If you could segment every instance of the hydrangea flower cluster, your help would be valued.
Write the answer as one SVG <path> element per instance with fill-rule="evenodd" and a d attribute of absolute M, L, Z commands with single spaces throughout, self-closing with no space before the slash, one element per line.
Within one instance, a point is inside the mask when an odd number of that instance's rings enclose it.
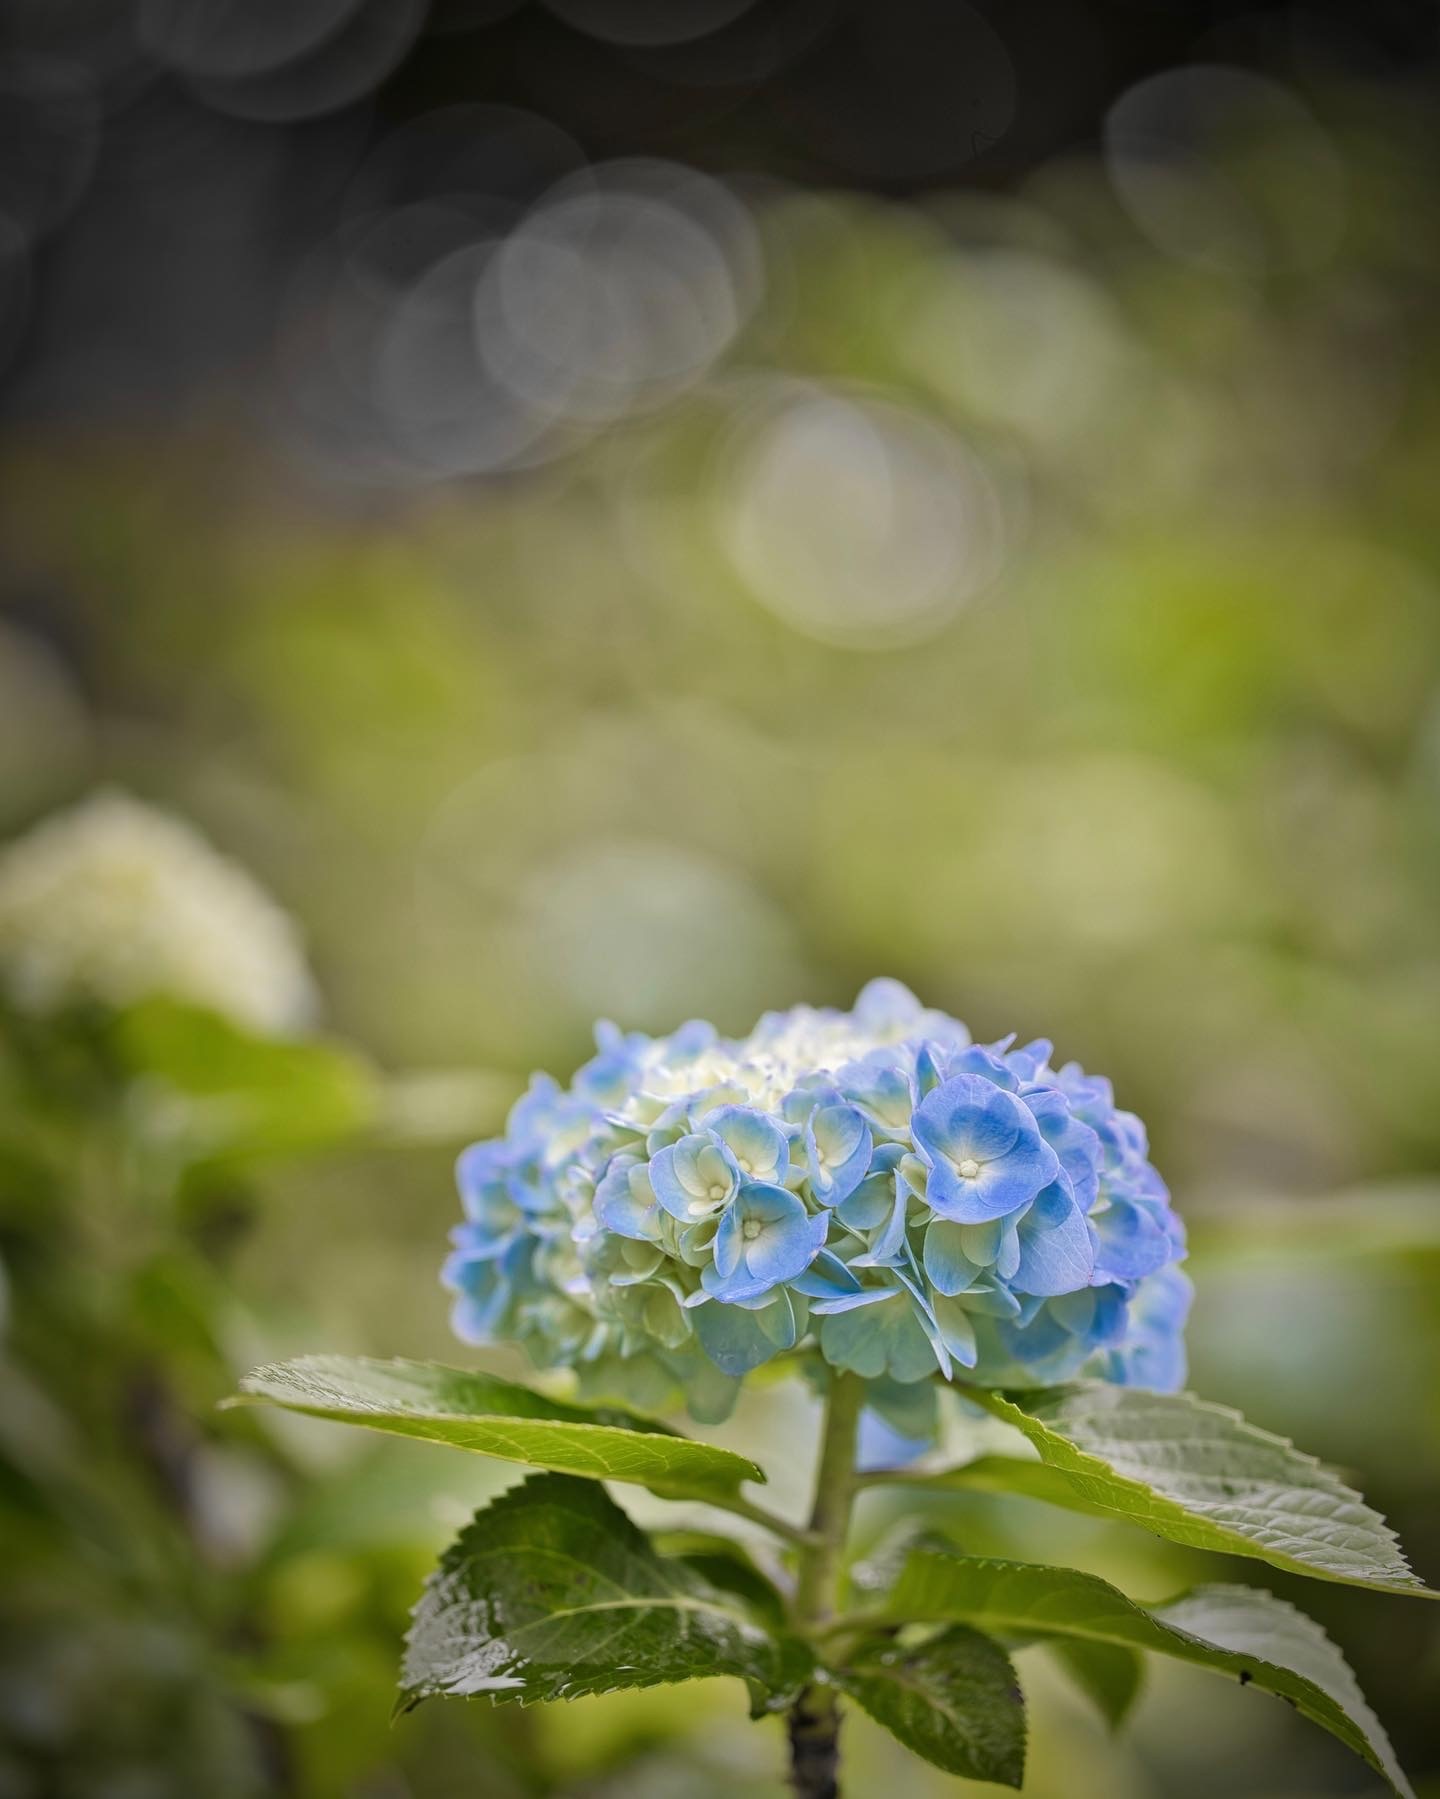
<path fill-rule="evenodd" d="M 283 1037 L 306 1026 L 316 1009 L 317 996 L 294 923 L 241 866 L 218 852 L 188 823 L 118 791 L 102 790 L 44 821 L 0 853 L 0 983 L 17 1006 L 43 1015 L 79 1001 L 121 1008 L 159 993 L 213 1010 L 247 1031 Z"/>
<path fill-rule="evenodd" d="M 1189 1283 L 1179 1269 L 1185 1238 L 1136 1117 L 1115 1107 L 1110 1084 L 1070 1063 L 1053 1069 L 1049 1042 L 974 1044 L 965 1027 L 887 979 L 868 984 L 850 1012 L 803 1007 L 766 1015 L 745 1040 L 727 1040 L 699 1021 L 658 1039 L 599 1026 L 597 1054 L 565 1089 L 539 1075 L 511 1112 L 504 1137 L 469 1147 L 457 1166 L 464 1213 L 443 1278 L 456 1295 L 455 1330 L 471 1343 L 518 1338 L 541 1366 L 574 1365 L 588 1389 L 662 1401 L 679 1386 L 699 1415 L 722 1414 L 737 1378 L 810 1338 L 828 1363 L 889 1384 L 959 1376 L 988 1385 L 1038 1385 L 1080 1374 L 1166 1390 L 1182 1384 Z"/>

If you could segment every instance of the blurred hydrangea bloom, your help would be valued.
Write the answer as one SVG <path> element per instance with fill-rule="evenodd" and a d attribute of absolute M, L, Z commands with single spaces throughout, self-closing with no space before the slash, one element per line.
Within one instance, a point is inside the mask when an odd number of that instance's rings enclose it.
<path fill-rule="evenodd" d="M 1136 1117 L 1115 1108 L 1110 1084 L 1071 1064 L 1052 1068 L 1050 1043 L 974 1045 L 965 1027 L 884 979 L 867 985 L 851 1012 L 803 1007 L 766 1015 L 745 1040 L 727 1040 L 697 1021 L 662 1039 L 599 1027 L 598 1052 L 566 1089 L 539 1075 L 511 1112 L 505 1137 L 467 1149 L 457 1169 L 465 1214 L 443 1277 L 457 1296 L 454 1328 L 471 1343 L 518 1338 L 541 1366 L 575 1365 L 588 1388 L 661 1401 L 680 1389 L 700 1416 L 723 1412 L 737 1378 L 810 1337 L 827 1362 L 889 1385 L 957 1375 L 989 1384 L 1035 1385 L 1079 1375 L 1172 1389 L 1184 1380 L 1183 1329 L 1191 1287 L 1179 1268 L 1185 1238 Z"/>
<path fill-rule="evenodd" d="M 159 993 L 211 1009 L 244 1029 L 280 1036 L 304 1024 L 315 1009 L 314 987 L 293 923 L 240 866 L 216 852 L 190 825 L 122 793 L 106 790 L 43 822 L 0 853 L 0 978 L 18 1006 L 42 1013 L 81 1000 L 119 1007 Z"/>

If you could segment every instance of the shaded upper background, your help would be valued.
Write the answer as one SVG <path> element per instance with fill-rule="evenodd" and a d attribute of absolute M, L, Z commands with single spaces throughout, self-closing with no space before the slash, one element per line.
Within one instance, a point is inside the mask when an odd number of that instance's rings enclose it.
<path fill-rule="evenodd" d="M 1143 1114 L 1196 1244 L 1195 1385 L 1355 1471 L 1434 1580 L 1440 1569 L 1440 1206 L 1440 275 L 1435 8 L 726 0 L 7 0 L 0 81 L 0 836 L 108 782 L 180 812 L 253 870 L 299 922 L 331 1030 L 389 1069 L 476 1071 L 446 1129 L 480 1135 L 531 1066 L 573 1067 L 596 1014 L 659 1030 L 697 1011 L 738 1032 L 765 1006 L 850 999 L 866 977 L 891 972 L 986 1036 L 1049 1033 Z M 194 1593 L 194 1543 L 143 1593 L 27 1513 L 28 1612 L 0 1617 L 3 1745 L 34 1791 L 356 1794 L 773 1792 L 774 1743 L 741 1737 L 736 1696 L 709 1689 L 525 1716 L 441 1707 L 388 1731 L 393 1646 L 425 1560 L 488 1475 L 409 1448 L 250 1431 L 212 1406 L 248 1361 L 313 1348 L 455 1356 L 435 1275 L 455 1203 L 442 1147 L 355 1146 L 128 1212 L 86 1139 L 43 1195 L 0 1159 L 1 1226 L 27 1380 L 71 1422 L 109 1421 L 119 1462 L 135 1450 L 130 1362 L 226 1549 Z M 1040 1681 L 1035 1793 L 1328 1795 L 1362 1790 L 1339 1750 L 1199 1679 L 1156 1686 L 1134 1747 L 1112 1746 Z M 1424 1608 L 1336 1591 L 1298 1595 L 1341 1638 L 1414 1772 L 1436 1778 L 1433 1626 Z M 977 1500 L 959 1523 L 967 1543 L 1087 1563 L 1152 1596 L 1209 1573 L 1195 1557 L 1035 1511 L 1007 1521 Z M 773 1393 L 742 1422 L 784 1476 L 795 1401 Z M 24 1414 L 0 1448 L 43 1448 L 42 1410 Z M 857 1726 L 869 1785 L 898 1776 Z"/>
<path fill-rule="evenodd" d="M 346 192 L 368 149 L 396 127 L 454 105 L 520 107 L 569 137 L 500 151 L 469 171 L 508 199 L 530 198 L 574 154 L 590 160 L 658 156 L 703 169 L 898 195 L 952 187 L 1005 192 L 1058 154 L 1096 148 L 1108 108 L 1142 77 L 1188 63 L 1240 65 L 1312 84 L 1359 78 L 1417 101 L 1435 95 L 1438 27 L 1430 0 L 1256 6 L 1212 0 L 982 0 L 378 0 L 8 0 L 0 13 L 4 178 L 0 186 L 0 354 L 10 366 L 3 399 L 8 416 L 155 412 L 194 401 L 194 383 L 263 356 L 295 264 L 346 215 Z"/>

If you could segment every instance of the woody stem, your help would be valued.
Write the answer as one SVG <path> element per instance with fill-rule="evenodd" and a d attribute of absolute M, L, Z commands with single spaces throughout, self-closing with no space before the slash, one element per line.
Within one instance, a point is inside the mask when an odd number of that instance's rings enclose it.
<path fill-rule="evenodd" d="M 800 1548 L 794 1609 L 796 1624 L 809 1633 L 828 1623 L 834 1615 L 841 1567 L 857 1486 L 855 1467 L 856 1430 L 864 1396 L 864 1382 L 852 1373 L 834 1372 L 826 1405 L 807 1542 Z M 838 1799 L 838 1738 L 840 1715 L 838 1696 L 834 1687 L 815 1680 L 800 1693 L 789 1713 L 790 1781 L 798 1799 Z"/>

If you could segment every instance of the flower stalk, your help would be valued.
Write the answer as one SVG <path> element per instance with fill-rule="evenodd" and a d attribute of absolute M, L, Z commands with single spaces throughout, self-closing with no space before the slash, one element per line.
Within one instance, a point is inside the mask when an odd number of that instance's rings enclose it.
<path fill-rule="evenodd" d="M 799 1551 L 794 1611 L 797 1626 L 809 1634 L 823 1629 L 834 1617 L 844 1550 L 857 1489 L 855 1451 L 858 1422 L 864 1396 L 864 1382 L 852 1373 L 834 1373 L 825 1407 L 808 1539 Z M 792 1786 L 799 1799 L 838 1799 L 839 1696 L 833 1686 L 817 1681 L 805 1687 L 790 1711 L 788 1721 Z"/>

